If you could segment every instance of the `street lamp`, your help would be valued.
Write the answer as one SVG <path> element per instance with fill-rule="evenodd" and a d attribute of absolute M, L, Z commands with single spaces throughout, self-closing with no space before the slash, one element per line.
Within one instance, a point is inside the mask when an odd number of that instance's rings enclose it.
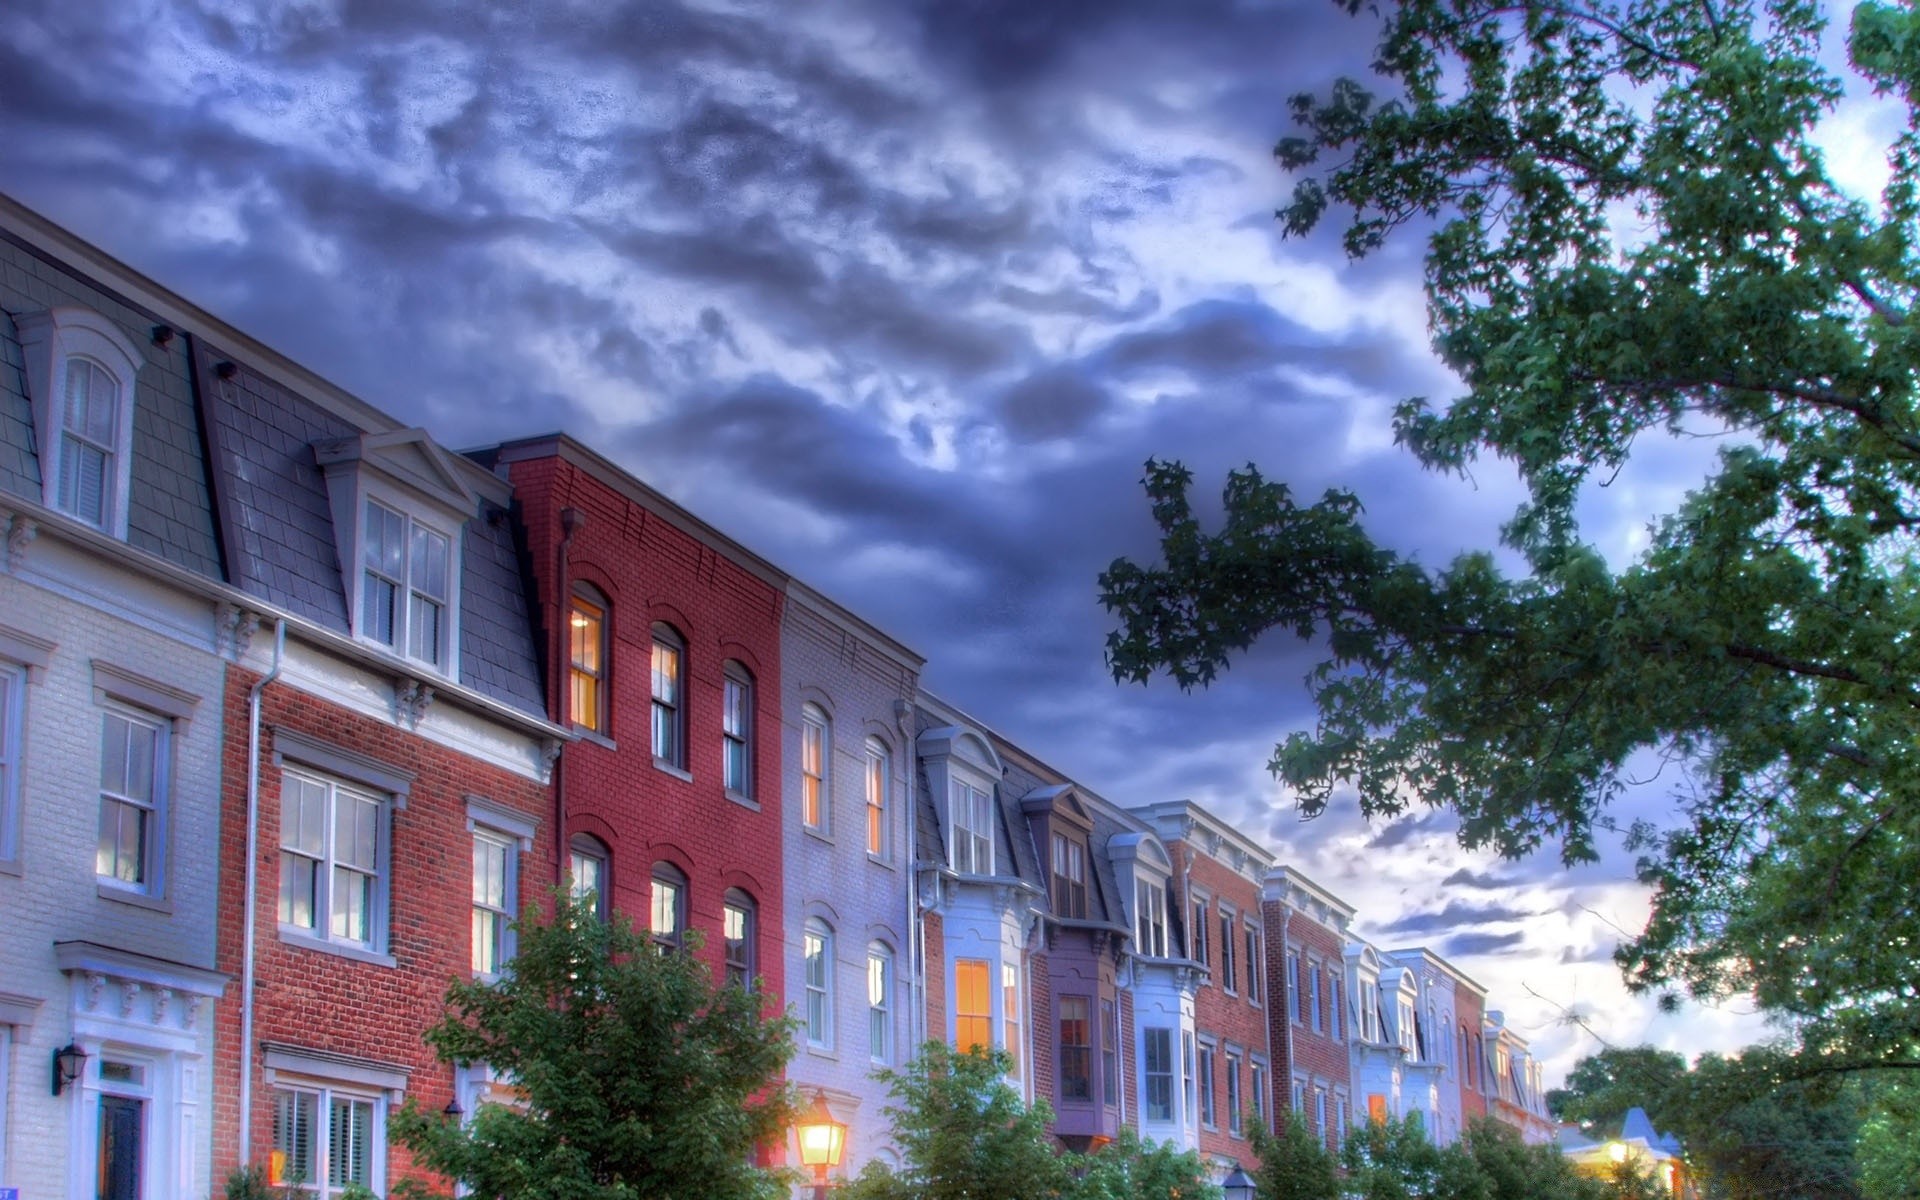
<path fill-rule="evenodd" d="M 1226 1200 L 1254 1200 L 1257 1189 L 1255 1181 L 1246 1173 L 1242 1167 L 1236 1164 L 1232 1172 L 1227 1175 L 1220 1185 Z"/>
<path fill-rule="evenodd" d="M 814 1200 L 825 1200 L 828 1184 L 827 1176 L 829 1169 L 841 1163 L 847 1125 L 834 1119 L 823 1090 L 817 1089 L 811 1105 L 795 1125 L 801 1162 L 814 1170 Z"/>
<path fill-rule="evenodd" d="M 80 1079 L 88 1055 L 75 1044 L 70 1044 L 53 1052 L 52 1093 L 57 1097 L 65 1089 L 71 1087 Z"/>
<path fill-rule="evenodd" d="M 1628 1156 L 1628 1148 L 1623 1141 L 1616 1140 L 1608 1143 L 1608 1153 L 1612 1162 L 1616 1164 L 1624 1163 Z"/>

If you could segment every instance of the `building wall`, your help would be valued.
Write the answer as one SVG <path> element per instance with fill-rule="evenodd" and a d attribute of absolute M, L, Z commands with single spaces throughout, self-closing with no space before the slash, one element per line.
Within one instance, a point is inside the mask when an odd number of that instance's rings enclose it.
<path fill-rule="evenodd" d="M 1467 1034 L 1467 1043 L 1463 1053 L 1459 1053 L 1460 1070 L 1458 1075 L 1459 1105 L 1463 1125 L 1477 1119 L 1485 1118 L 1489 1112 L 1485 1092 L 1485 1059 L 1479 1050 L 1481 1033 L 1485 1016 L 1484 993 L 1466 982 L 1455 980 L 1456 1048 L 1462 1031 Z"/>
<path fill-rule="evenodd" d="M 727 889 L 737 888 L 754 899 L 757 921 L 755 966 L 770 999 L 784 996 L 782 822 L 781 595 L 779 587 L 715 543 L 698 536 L 670 505 L 564 438 L 504 447 L 501 455 L 520 505 L 550 676 L 555 718 L 565 723 L 568 661 L 564 642 L 574 583 L 589 583 L 608 600 L 607 729 L 568 744 L 561 767 L 565 826 L 560 848 L 577 833 L 599 838 L 611 853 L 609 892 L 613 908 L 646 926 L 655 863 L 668 862 L 688 879 L 688 925 L 706 937 L 702 955 L 719 972 L 723 966 L 722 910 Z M 654 622 L 670 623 L 684 639 L 686 770 L 675 771 L 656 764 L 651 741 L 651 662 Z M 741 661 L 754 675 L 754 703 L 751 724 L 754 794 L 750 802 L 729 796 L 721 777 L 723 664 Z M 567 546 L 568 581 L 557 588 L 563 510 L 569 507 L 585 517 Z"/>
<path fill-rule="evenodd" d="M 849 1125 L 843 1169 L 850 1178 L 873 1158 L 898 1161 L 882 1111 L 888 1101 L 886 1087 L 872 1076 L 875 1068 L 900 1066 L 912 1057 L 921 1023 L 914 1020 L 910 839 L 911 728 L 900 720 L 917 689 L 918 657 L 841 617 L 828 604 L 789 594 L 781 627 L 781 697 L 782 777 L 779 792 L 785 865 L 784 946 L 788 1004 L 805 1016 L 804 931 L 809 919 L 825 922 L 832 931 L 834 1035 L 830 1047 L 811 1046 L 804 1026 L 796 1032 L 796 1051 L 787 1075 L 806 1094 L 822 1088 L 837 1116 Z M 828 806 L 824 831 L 808 829 L 803 822 L 802 711 L 810 703 L 830 717 L 831 756 L 827 773 Z M 868 950 L 876 944 L 885 948 L 892 962 L 890 1044 L 873 1045 L 868 987 Z M 884 839 L 880 854 L 869 853 L 867 838 L 867 751 L 870 738 L 886 750 L 888 763 Z"/>
<path fill-rule="evenodd" d="M 1353 1003 L 1343 981 L 1338 1036 L 1327 1018 L 1328 997 L 1323 996 L 1323 1019 L 1319 1032 L 1312 1027 L 1310 997 L 1303 996 L 1295 980 L 1290 978 L 1288 951 L 1299 952 L 1303 958 L 1323 965 L 1315 980 L 1324 988 L 1327 966 L 1338 970 L 1343 962 L 1344 940 L 1343 929 L 1273 896 L 1272 875 L 1263 907 L 1268 942 L 1282 946 L 1278 952 L 1269 952 L 1270 1041 L 1274 1054 L 1279 1103 L 1291 1109 L 1296 1081 L 1303 1086 L 1308 1121 L 1317 1121 L 1316 1093 L 1325 1092 L 1328 1118 L 1322 1132 L 1330 1147 L 1339 1141 L 1342 1117 L 1349 1127 L 1362 1115 L 1355 1105 L 1348 1040 L 1351 1036 Z"/>
<path fill-rule="evenodd" d="M 407 1074 L 404 1094 L 434 1112 L 453 1098 L 454 1068 L 439 1064 L 421 1034 L 443 1017 L 447 982 L 471 976 L 474 834 L 469 825 L 469 798 L 477 796 L 538 826 L 533 845 L 517 852 L 521 902 L 535 899 L 544 880 L 540 864 L 550 861 L 549 791 L 539 779 L 485 764 L 402 725 L 352 710 L 298 687 L 303 672 L 297 669 L 292 682 L 285 675 L 262 692 L 257 905 L 254 927 L 257 960 L 250 1159 L 266 1163 L 272 1147 L 274 1073 L 269 1055 L 276 1046 L 382 1064 Z M 314 947 L 281 932 L 277 903 L 281 864 L 279 833 L 288 764 L 288 734 L 341 750 L 411 778 L 404 807 L 391 810 L 386 963 Z M 226 729 L 219 857 L 231 866 L 221 877 L 220 968 L 238 979 L 244 950 L 248 693 L 271 660 L 257 643 L 246 664 L 230 671 L 223 698 Z M 216 1170 L 222 1175 L 239 1160 L 241 1005 L 237 987 L 219 1005 Z M 386 1186 L 415 1175 L 404 1150 L 389 1150 Z M 302 758 L 292 769 L 314 769 Z"/>

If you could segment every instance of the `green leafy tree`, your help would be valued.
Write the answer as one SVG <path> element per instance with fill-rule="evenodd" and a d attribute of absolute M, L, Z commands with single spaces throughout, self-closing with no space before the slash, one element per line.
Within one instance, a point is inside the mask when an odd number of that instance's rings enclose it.
<path fill-rule="evenodd" d="M 1310 1130 L 1303 1119 L 1285 1119 L 1276 1133 L 1269 1133 L 1256 1122 L 1252 1127 L 1251 1146 L 1260 1166 L 1255 1176 L 1258 1200 L 1334 1200 L 1341 1195 L 1337 1159 L 1327 1148 L 1324 1141 Z"/>
<path fill-rule="evenodd" d="M 1632 1107 L 1642 1107 L 1658 1130 L 1675 1129 L 1684 1109 L 1683 1092 L 1689 1069 L 1685 1057 L 1675 1052 L 1646 1046 L 1603 1049 L 1578 1061 L 1569 1073 L 1564 1087 L 1547 1091 L 1547 1108 L 1556 1119 L 1604 1130 L 1617 1129 Z"/>
<path fill-rule="evenodd" d="M 1870 1200 L 1920 1200 L 1920 1088 L 1907 1081 L 1886 1081 L 1871 1089 L 1857 1144 L 1856 1156 L 1862 1194 Z"/>
<path fill-rule="evenodd" d="M 1629 1173 L 1618 1172 L 1609 1180 L 1596 1180 L 1579 1177 L 1561 1154 L 1553 1147 L 1525 1144 L 1515 1129 L 1484 1117 L 1466 1124 L 1458 1149 L 1472 1166 L 1466 1177 L 1478 1181 L 1471 1190 L 1464 1188 L 1458 1193 L 1459 1200 L 1670 1200 L 1669 1196 Z"/>
<path fill-rule="evenodd" d="M 688 953 L 663 953 L 625 919 L 597 920 L 591 907 L 555 894 L 553 920 L 541 921 L 531 911 L 518 922 L 517 957 L 496 984 L 456 980 L 447 991 L 447 1016 L 425 1036 L 443 1063 L 486 1064 L 516 1087 L 518 1103 L 482 1105 L 464 1126 L 410 1102 L 392 1121 L 392 1136 L 424 1167 L 462 1184 L 474 1195 L 519 1200 L 773 1200 L 786 1194 L 783 1174 L 751 1165 L 757 1149 L 778 1141 L 791 1119 L 791 1100 L 777 1078 L 792 1049 L 792 1021 L 768 1015 L 767 995 L 715 984 L 707 967 Z M 412 1182 L 395 1193 L 421 1195 L 425 1189 Z"/>
<path fill-rule="evenodd" d="M 1591 860 L 1634 764 L 1651 754 L 1689 768 L 1674 823 L 1633 836 L 1656 899 L 1648 926 L 1619 952 L 1631 986 L 1712 997 L 1746 992 L 1801 1032 L 1807 1071 L 1920 1065 L 1920 992 L 1910 984 L 1920 925 L 1910 886 L 1920 871 L 1920 607 L 1920 321 L 1912 309 L 1920 284 L 1920 148 L 1912 108 L 1920 86 L 1920 13 L 1875 0 L 1857 6 L 1847 47 L 1857 86 L 1895 97 L 1906 113 L 1877 205 L 1837 185 L 1816 136 L 1849 82 L 1826 65 L 1827 9 L 1811 0 L 1413 0 L 1377 6 L 1339 1 L 1379 30 L 1373 68 L 1382 97 L 1350 79 L 1292 102 L 1296 131 L 1276 151 L 1297 182 L 1280 218 L 1288 235 L 1305 235 L 1338 211 L 1351 255 L 1424 230 L 1427 308 L 1434 345 L 1466 389 L 1448 404 L 1408 398 L 1394 420 L 1398 440 L 1429 469 L 1455 473 L 1490 455 L 1515 468 L 1529 495 L 1502 531 L 1507 557 L 1481 550 L 1432 566 L 1383 548 L 1363 528 L 1360 497 L 1339 490 L 1307 503 L 1251 467 L 1228 476 L 1222 523 L 1203 528 L 1188 498 L 1192 475 L 1177 463 L 1149 462 L 1145 486 L 1163 539 L 1158 563 L 1115 562 L 1102 576 L 1103 601 L 1119 620 L 1107 650 L 1116 679 L 1204 685 L 1259 636 L 1277 628 L 1326 648 L 1308 679 L 1318 727 L 1286 738 L 1271 765 L 1310 813 L 1349 783 L 1367 814 L 1396 813 L 1416 799 L 1457 812 L 1463 841 L 1517 856 L 1554 841 L 1567 861 Z M 1671 432 L 1727 434 L 1716 466 L 1629 563 L 1611 564 L 1583 537 L 1576 502 L 1648 441 Z"/>
<path fill-rule="evenodd" d="M 1084 1156 L 1076 1156 L 1068 1165 L 1075 1176 L 1068 1193 L 1072 1200 L 1221 1200 L 1221 1190 L 1210 1181 L 1207 1169 L 1195 1150 L 1176 1150 L 1172 1145 L 1143 1142 L 1136 1131 L 1124 1128 L 1115 1140 Z"/>
<path fill-rule="evenodd" d="M 961 1053 L 941 1042 L 929 1042 L 906 1069 L 877 1073 L 888 1084 L 893 1101 L 886 1110 L 903 1164 L 897 1172 L 873 1162 L 839 1191 L 841 1200 L 1044 1200 L 1071 1195 L 1077 1156 L 1064 1155 L 1046 1129 L 1053 1116 L 1043 1100 L 1029 1106 L 1007 1079 L 1013 1063 L 1004 1051 L 976 1048 Z"/>

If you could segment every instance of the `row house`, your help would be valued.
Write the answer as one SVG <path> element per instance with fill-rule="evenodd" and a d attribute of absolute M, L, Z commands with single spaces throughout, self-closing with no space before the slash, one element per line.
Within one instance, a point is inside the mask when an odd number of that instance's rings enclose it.
<path fill-rule="evenodd" d="M 1194 1096 L 1194 1145 L 1221 1175 L 1252 1159 L 1248 1143 L 1253 1125 L 1271 1126 L 1272 1057 L 1269 1051 L 1270 1021 L 1266 1008 L 1269 970 L 1262 902 L 1263 883 L 1273 864 L 1273 854 L 1206 809 L 1188 800 L 1137 808 L 1132 811 L 1152 828 L 1171 858 L 1169 904 L 1181 920 L 1188 959 L 1199 968 L 1194 990 L 1192 1089 Z"/>
<path fill-rule="evenodd" d="M 789 1078 L 850 1126 L 845 1172 L 896 1158 L 876 1070 L 903 1065 L 926 1038 L 1006 1049 L 1021 1094 L 1050 1104 L 1062 1145 L 1090 1149 L 1127 1130 L 1203 1154 L 1217 1173 L 1252 1164 L 1252 1126 L 1297 1118 L 1336 1147 L 1356 1120 L 1417 1113 L 1439 1141 L 1486 1113 L 1543 1137 L 1539 1065 L 1471 979 L 1427 949 L 1380 951 L 1352 933 L 1355 910 L 1204 807 L 1184 801 L 1121 809 L 921 687 L 924 658 L 562 432 L 456 454 L 8 201 L 0 200 L 0 903 L 11 918 L 0 930 L 0 1190 L 101 1200 L 210 1195 L 236 1165 L 319 1196 L 359 1183 L 381 1193 L 421 1173 L 386 1139 L 387 1116 L 404 1100 L 468 1114 L 506 1088 L 482 1063 L 449 1069 L 422 1044 L 451 980 L 495 978 L 515 953 L 510 920 L 556 885 L 606 916 L 617 912 L 798 1019 Z"/>
<path fill-rule="evenodd" d="M 9 551 L 0 666 L 6 865 L 5 996 L 0 998 L 0 1181 L 38 1195 L 107 1198 L 208 1194 L 235 1163 L 259 1163 L 277 1179 L 319 1192 L 357 1182 L 381 1191 L 410 1170 L 384 1137 L 390 1106 L 411 1095 L 437 1106 L 453 1099 L 456 1080 L 421 1044 L 449 978 L 495 973 L 508 954 L 523 858 L 537 863 L 548 771 L 561 731 L 546 720 L 503 483 L 9 202 L 0 206 L 6 260 L 0 392 Z"/>

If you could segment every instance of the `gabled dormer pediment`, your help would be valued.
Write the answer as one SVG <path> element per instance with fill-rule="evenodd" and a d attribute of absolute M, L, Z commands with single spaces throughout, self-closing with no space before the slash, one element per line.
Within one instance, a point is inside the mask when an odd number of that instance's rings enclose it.
<path fill-rule="evenodd" d="M 1117 870 L 1123 868 L 1130 871 L 1143 869 L 1146 873 L 1160 876 L 1163 880 L 1172 874 L 1172 864 L 1170 856 L 1158 838 L 1150 834 L 1138 833 L 1122 833 L 1108 840 L 1108 853 Z"/>
<path fill-rule="evenodd" d="M 424 429 L 412 428 L 381 434 L 364 434 L 314 444 L 316 460 L 330 478 L 341 469 L 372 470 L 413 492 L 421 499 L 447 510 L 449 516 L 462 521 L 477 512 L 477 494 L 467 485 L 453 456 L 434 443 Z"/>
<path fill-rule="evenodd" d="M 1084 833 L 1090 833 L 1093 827 L 1092 816 L 1084 800 L 1072 783 L 1035 788 L 1021 800 L 1022 810 L 1029 818 L 1045 815 L 1057 820 L 1061 820 Z"/>

